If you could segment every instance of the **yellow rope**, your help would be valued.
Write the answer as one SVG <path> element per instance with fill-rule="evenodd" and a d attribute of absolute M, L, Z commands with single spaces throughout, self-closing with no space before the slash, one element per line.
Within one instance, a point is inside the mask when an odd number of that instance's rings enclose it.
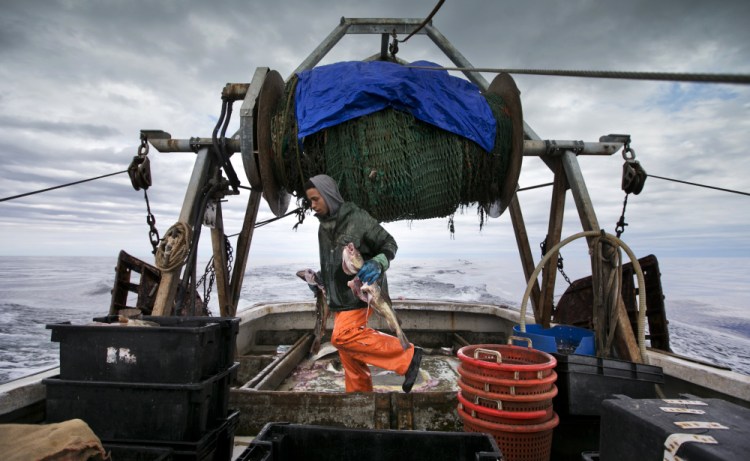
<path fill-rule="evenodd" d="M 183 264 L 189 252 L 192 235 L 192 231 L 188 224 L 183 222 L 178 221 L 168 229 L 164 237 L 160 242 L 156 250 L 155 259 L 156 265 L 160 270 L 168 272 L 174 270 Z"/>

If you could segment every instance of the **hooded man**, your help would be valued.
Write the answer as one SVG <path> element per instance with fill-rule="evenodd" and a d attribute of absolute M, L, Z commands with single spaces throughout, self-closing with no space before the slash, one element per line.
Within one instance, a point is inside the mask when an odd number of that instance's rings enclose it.
<path fill-rule="evenodd" d="M 394 239 L 373 217 L 353 203 L 344 201 L 334 180 L 326 175 L 316 175 L 305 184 L 306 195 L 320 223 L 318 234 L 321 270 L 320 275 L 326 290 L 328 304 L 335 317 L 331 342 L 338 350 L 345 373 L 346 392 L 369 392 L 373 390 L 369 364 L 406 376 L 401 389 L 409 393 L 417 377 L 423 351 L 412 344 L 404 351 L 397 337 L 382 333 L 367 327 L 367 319 L 371 312 L 366 303 L 357 297 L 347 284 L 354 276 L 347 275 L 342 268 L 342 250 L 348 243 L 352 243 L 360 252 L 365 261 L 357 275 L 362 282 L 370 284 L 379 281 L 382 290 L 387 293 L 386 271 L 398 248 Z"/>

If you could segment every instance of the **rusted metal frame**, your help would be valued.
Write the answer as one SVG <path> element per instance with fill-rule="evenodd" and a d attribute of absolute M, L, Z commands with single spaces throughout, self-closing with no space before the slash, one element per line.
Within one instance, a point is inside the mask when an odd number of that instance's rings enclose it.
<path fill-rule="evenodd" d="M 569 185 L 575 201 L 583 229 L 587 231 L 600 229 L 598 221 L 575 154 L 569 151 L 563 154 L 561 158 Z M 631 327 L 625 305 L 622 299 L 621 293 L 618 293 L 617 312 L 618 321 L 615 345 L 618 355 L 622 359 L 642 363 L 643 361 L 633 332 Z M 592 243 L 589 237 L 588 242 L 590 248 Z M 597 286 L 592 288 L 596 290 Z"/>
<path fill-rule="evenodd" d="M 229 275 L 227 271 L 228 262 L 227 259 L 227 250 L 224 229 L 221 201 L 217 201 L 216 206 L 216 211 L 215 224 L 211 231 L 211 237 L 213 252 L 213 262 L 215 277 L 215 284 L 218 294 L 218 299 L 220 314 L 221 317 L 228 317 L 231 310 L 231 301 L 229 289 Z"/>
<path fill-rule="evenodd" d="M 515 236 L 524 273 L 525 282 L 527 283 L 535 269 L 535 265 L 531 251 L 527 232 L 520 205 L 518 201 L 517 193 L 507 209 L 510 214 Z M 530 297 L 536 323 L 541 323 L 540 296 L 541 295 L 538 280 L 534 280 Z"/>
<path fill-rule="evenodd" d="M 560 242 L 563 224 L 566 193 L 568 187 L 562 162 L 559 158 L 554 159 L 555 166 L 555 170 L 553 187 L 550 210 L 550 217 L 546 242 L 546 248 L 552 248 Z M 541 308 L 541 325 L 545 328 L 549 328 L 552 315 L 553 298 L 557 271 L 557 258 L 554 254 L 549 260 L 543 270 L 540 300 Z"/>
<path fill-rule="evenodd" d="M 228 313 L 229 316 L 235 316 L 241 295 L 242 284 L 244 277 L 253 235 L 262 194 L 259 190 L 253 189 L 249 197 L 242 228 L 236 246 L 234 267 L 230 284 L 230 291 L 231 309 Z"/>
<path fill-rule="evenodd" d="M 212 164 L 212 155 L 207 148 L 201 148 L 197 154 L 192 174 L 186 191 L 178 221 L 186 223 L 190 226 L 193 218 L 192 213 L 196 200 L 200 200 L 200 195 L 204 186 L 208 180 Z M 162 271 L 162 276 L 154 305 L 152 315 L 159 316 L 164 316 L 172 314 L 173 307 L 180 275 L 183 265 L 180 266 L 168 272 Z"/>

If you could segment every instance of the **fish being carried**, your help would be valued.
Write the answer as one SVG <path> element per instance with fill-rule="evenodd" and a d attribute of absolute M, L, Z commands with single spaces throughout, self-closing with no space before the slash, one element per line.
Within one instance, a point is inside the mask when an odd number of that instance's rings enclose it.
<path fill-rule="evenodd" d="M 314 340 L 310 349 L 310 354 L 314 355 L 318 353 L 321 346 L 321 342 L 326 326 L 330 311 L 326 298 L 326 294 L 324 286 L 318 274 L 312 269 L 299 270 L 296 275 L 306 282 L 316 294 L 316 321 L 314 329 Z"/>
<path fill-rule="evenodd" d="M 382 291 L 378 283 L 368 284 L 362 282 L 358 276 L 347 283 L 348 285 L 359 298 L 368 303 L 368 307 L 372 308 L 385 319 L 391 330 L 395 332 L 404 351 L 411 345 L 400 327 L 400 323 L 392 307 L 392 302 L 386 293 Z M 348 275 L 356 275 L 365 262 L 359 251 L 352 242 L 344 246 L 342 257 L 342 269 Z"/>

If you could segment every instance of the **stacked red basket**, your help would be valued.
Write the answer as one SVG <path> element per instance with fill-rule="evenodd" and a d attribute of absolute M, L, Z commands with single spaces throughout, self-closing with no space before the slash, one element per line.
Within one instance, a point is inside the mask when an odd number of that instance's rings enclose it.
<path fill-rule="evenodd" d="M 547 461 L 550 457 L 553 430 L 560 420 L 553 410 L 552 400 L 557 394 L 555 366 L 557 360 L 549 354 L 530 348 L 511 345 L 510 340 L 508 345 L 485 344 L 462 347 L 457 353 L 461 363 L 458 369 L 459 376 L 458 413 L 463 422 L 465 431 L 487 433 L 494 437 L 506 461 Z M 510 339 L 528 342 L 528 338 L 514 338 Z"/>

